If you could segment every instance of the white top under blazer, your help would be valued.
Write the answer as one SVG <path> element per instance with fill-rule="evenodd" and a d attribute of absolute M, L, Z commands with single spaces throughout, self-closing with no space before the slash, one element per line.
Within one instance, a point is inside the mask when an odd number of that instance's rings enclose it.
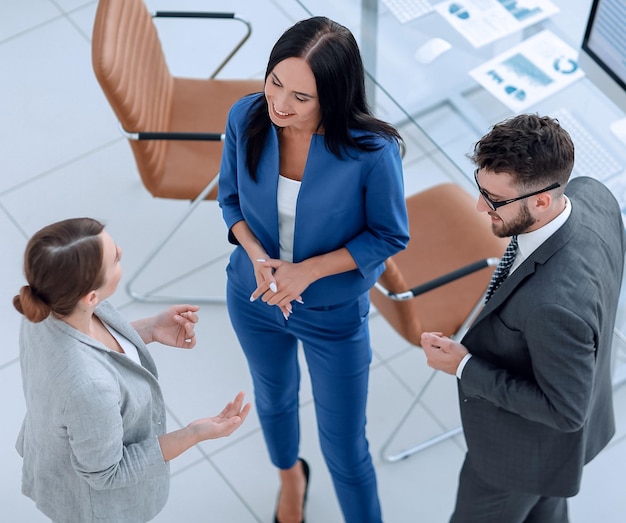
<path fill-rule="evenodd" d="M 293 262 L 293 250 L 296 209 L 298 196 L 302 182 L 279 175 L 278 183 L 277 196 L 279 236 L 280 259 L 286 261 Z"/>

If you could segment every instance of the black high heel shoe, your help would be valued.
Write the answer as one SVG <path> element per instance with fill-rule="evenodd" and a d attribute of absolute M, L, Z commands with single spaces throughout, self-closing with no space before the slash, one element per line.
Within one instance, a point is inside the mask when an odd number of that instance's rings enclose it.
<path fill-rule="evenodd" d="M 310 468 L 307 462 L 302 458 L 298 458 L 298 461 L 302 463 L 302 468 L 305 478 L 306 483 L 305 484 L 305 489 L 303 501 L 302 506 L 303 518 L 301 523 L 305 523 L 304 514 L 307 498 L 309 483 L 310 472 Z M 275 512 L 274 523 L 280 523 Z"/>

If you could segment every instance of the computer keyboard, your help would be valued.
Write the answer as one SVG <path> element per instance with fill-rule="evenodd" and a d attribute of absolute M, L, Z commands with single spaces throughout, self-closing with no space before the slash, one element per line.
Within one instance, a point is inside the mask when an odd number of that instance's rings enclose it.
<path fill-rule="evenodd" d="M 572 176 L 587 176 L 595 178 L 601 181 L 605 181 L 615 174 L 624 170 L 624 166 L 601 144 L 567 108 L 561 108 L 550 113 L 551 116 L 557 119 L 561 125 L 570 135 L 575 147 L 575 163 Z"/>
<path fill-rule="evenodd" d="M 405 23 L 415 19 L 428 13 L 433 10 L 433 6 L 429 0 L 381 0 L 385 5 L 401 23 Z"/>

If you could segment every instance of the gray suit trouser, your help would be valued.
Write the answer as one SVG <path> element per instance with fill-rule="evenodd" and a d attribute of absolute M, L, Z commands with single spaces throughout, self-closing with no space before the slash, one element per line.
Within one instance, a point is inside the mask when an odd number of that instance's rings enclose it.
<path fill-rule="evenodd" d="M 538 495 L 520 492 L 500 490 L 484 482 L 475 472 L 466 455 L 465 461 L 461 470 L 455 510 L 449 523 L 568 523 L 567 498 L 545 497 Z"/>

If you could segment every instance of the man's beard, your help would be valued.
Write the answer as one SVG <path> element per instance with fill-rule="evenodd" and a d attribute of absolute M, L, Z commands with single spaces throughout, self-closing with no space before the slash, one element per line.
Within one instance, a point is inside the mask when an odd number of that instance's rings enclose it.
<path fill-rule="evenodd" d="M 525 201 L 521 204 L 519 212 L 510 222 L 506 223 L 502 220 L 498 223 L 492 223 L 492 229 L 494 234 L 499 237 L 509 237 L 527 232 L 530 227 L 536 223 L 536 219 L 532 217 L 529 211 L 527 203 Z"/>

